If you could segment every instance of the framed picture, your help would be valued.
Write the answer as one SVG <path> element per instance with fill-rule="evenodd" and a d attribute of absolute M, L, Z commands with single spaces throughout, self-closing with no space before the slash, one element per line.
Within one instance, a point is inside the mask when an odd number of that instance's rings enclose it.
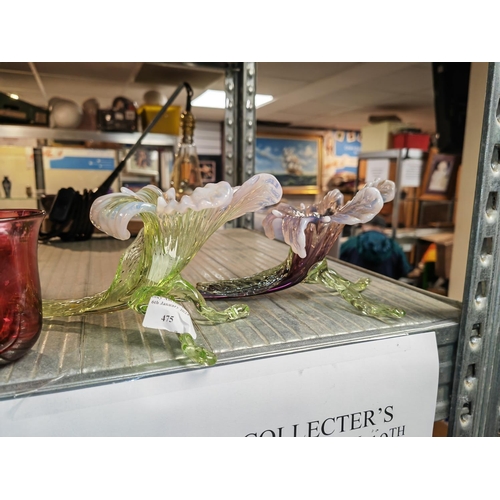
<path fill-rule="evenodd" d="M 143 147 L 139 147 L 128 161 L 125 169 L 127 173 L 137 175 L 146 175 L 151 176 L 159 174 L 159 154 L 158 150 Z"/>
<path fill-rule="evenodd" d="M 199 162 L 200 166 L 200 171 L 203 185 L 210 183 L 214 183 L 219 182 L 222 178 L 222 155 L 198 155 Z"/>
<path fill-rule="evenodd" d="M 122 186 L 123 187 L 127 188 L 134 192 L 138 192 L 141 189 L 151 184 L 151 182 L 135 180 L 125 180 L 127 181 L 123 181 Z"/>
<path fill-rule="evenodd" d="M 455 183 L 458 169 L 460 162 L 460 157 L 456 155 L 441 154 L 431 150 L 427 163 L 423 181 L 423 191 L 421 199 L 428 200 L 445 200 L 453 198 L 455 191 Z"/>
<path fill-rule="evenodd" d="M 325 193 L 335 188 L 346 194 L 353 194 L 356 190 L 356 186 L 358 163 L 358 158 L 361 148 L 361 137 L 360 132 L 356 131 L 342 130 L 328 131 L 323 137 L 323 143 L 322 188 Z"/>
<path fill-rule="evenodd" d="M 259 135 L 256 140 L 255 173 L 269 173 L 275 176 L 282 186 L 284 194 L 316 194 L 320 192 L 321 176 L 321 166 L 322 138 L 314 136 Z"/>

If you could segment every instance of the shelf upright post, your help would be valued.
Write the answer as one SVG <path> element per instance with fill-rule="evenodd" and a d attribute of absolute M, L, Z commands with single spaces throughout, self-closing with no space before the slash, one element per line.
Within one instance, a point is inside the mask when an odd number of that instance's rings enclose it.
<path fill-rule="evenodd" d="M 233 186 L 240 185 L 253 176 L 255 168 L 255 133 L 256 129 L 255 108 L 256 76 L 256 63 L 234 63 L 229 65 L 226 71 L 225 82 L 226 100 L 224 126 L 224 178 Z M 227 224 L 233 227 L 242 227 L 253 230 L 254 225 L 253 212 Z"/>
<path fill-rule="evenodd" d="M 39 143 L 38 146 L 33 149 L 33 157 L 35 177 L 35 181 L 37 204 L 38 208 L 41 209 L 43 208 L 41 200 L 46 193 L 45 178 L 44 174 L 43 157 L 43 151 L 42 147 Z"/>
<path fill-rule="evenodd" d="M 396 195 L 393 201 L 393 207 L 391 224 L 392 226 L 392 239 L 396 241 L 397 231 L 399 224 L 399 215 L 400 203 L 401 191 L 400 187 L 401 179 L 401 165 L 403 157 L 406 157 L 407 149 L 397 149 L 396 164 L 395 180 L 396 188 Z"/>
<path fill-rule="evenodd" d="M 482 133 L 469 248 L 458 343 L 449 422 L 449 435 L 459 437 L 500 436 L 500 261 L 498 257 L 500 250 L 500 222 L 499 218 L 500 200 L 500 125 L 499 121 L 500 85 L 500 63 L 489 63 Z"/>

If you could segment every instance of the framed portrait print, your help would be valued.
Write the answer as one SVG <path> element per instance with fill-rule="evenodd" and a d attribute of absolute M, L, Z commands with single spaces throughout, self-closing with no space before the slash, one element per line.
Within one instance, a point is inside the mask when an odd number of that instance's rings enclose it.
<path fill-rule="evenodd" d="M 258 134 L 256 142 L 255 173 L 269 173 L 275 176 L 282 186 L 284 194 L 316 194 L 320 192 L 321 174 L 321 164 L 322 138 L 314 136 L 284 135 L 270 135 Z"/>
<path fill-rule="evenodd" d="M 147 175 L 151 176 L 159 174 L 159 154 L 158 150 L 143 147 L 139 147 L 128 161 L 125 168 L 127 173 L 137 175 Z"/>
<path fill-rule="evenodd" d="M 426 200 L 445 200 L 453 198 L 455 191 L 455 184 L 458 167 L 461 159 L 458 155 L 441 154 L 431 150 L 427 163 L 423 181 L 423 189 L 421 199 Z"/>

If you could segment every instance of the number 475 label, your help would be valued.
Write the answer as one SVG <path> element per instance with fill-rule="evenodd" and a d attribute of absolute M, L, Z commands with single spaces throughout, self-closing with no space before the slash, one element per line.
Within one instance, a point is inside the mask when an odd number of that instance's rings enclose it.
<path fill-rule="evenodd" d="M 149 302 L 143 322 L 143 326 L 148 328 L 163 329 L 177 333 L 189 333 L 194 338 L 196 338 L 196 333 L 190 315 L 186 309 L 170 299 L 158 296 L 152 296 Z"/>

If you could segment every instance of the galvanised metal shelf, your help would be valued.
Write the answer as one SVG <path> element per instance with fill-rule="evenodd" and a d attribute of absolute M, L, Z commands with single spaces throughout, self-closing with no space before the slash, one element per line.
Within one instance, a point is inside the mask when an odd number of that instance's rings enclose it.
<path fill-rule="evenodd" d="M 59 129 L 35 126 L 9 125 L 0 125 L 0 138 L 27 139 L 62 141 L 89 142 L 106 142 L 127 145 L 133 145 L 142 134 L 138 132 L 129 133 L 125 132 L 105 132 L 99 131 L 77 130 Z M 143 139 L 142 144 L 145 145 L 170 147 L 175 146 L 178 140 L 177 136 L 162 134 L 154 134 L 150 133 Z"/>

